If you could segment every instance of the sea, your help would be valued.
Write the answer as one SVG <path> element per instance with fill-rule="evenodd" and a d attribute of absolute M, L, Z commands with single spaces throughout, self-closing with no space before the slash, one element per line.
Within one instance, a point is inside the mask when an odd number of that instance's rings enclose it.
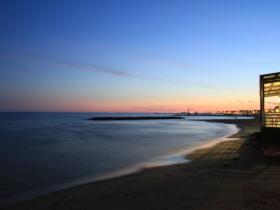
<path fill-rule="evenodd" d="M 160 120 L 110 121 L 91 121 L 86 119 L 94 117 L 135 116 L 169 116 L 169 114 L 125 113 L 0 113 L 0 203 L 4 204 L 17 201 L 89 182 L 105 179 L 137 172 L 146 168 L 186 162 L 185 154 L 203 146 L 215 143 L 237 132 L 238 128 L 235 125 L 192 120 L 196 119 L 229 118 L 231 117 L 184 117 L 184 119 Z"/>

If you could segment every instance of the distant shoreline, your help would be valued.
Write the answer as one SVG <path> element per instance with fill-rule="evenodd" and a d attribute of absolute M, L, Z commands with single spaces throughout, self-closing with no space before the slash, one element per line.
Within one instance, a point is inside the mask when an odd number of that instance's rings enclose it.
<path fill-rule="evenodd" d="M 177 119 L 184 119 L 184 117 L 174 116 L 144 116 L 140 117 L 136 116 L 138 117 L 94 117 L 86 120 L 101 121 L 107 121 L 124 120 L 160 120 Z"/>

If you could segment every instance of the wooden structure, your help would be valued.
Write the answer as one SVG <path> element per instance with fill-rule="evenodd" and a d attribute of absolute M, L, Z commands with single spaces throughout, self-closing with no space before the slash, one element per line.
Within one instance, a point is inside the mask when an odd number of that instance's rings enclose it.
<path fill-rule="evenodd" d="M 261 129 L 262 143 L 264 148 L 271 148 L 270 145 L 278 149 L 280 145 L 280 108 L 279 110 L 280 102 L 280 72 L 275 73 L 260 75 L 260 111 Z"/>

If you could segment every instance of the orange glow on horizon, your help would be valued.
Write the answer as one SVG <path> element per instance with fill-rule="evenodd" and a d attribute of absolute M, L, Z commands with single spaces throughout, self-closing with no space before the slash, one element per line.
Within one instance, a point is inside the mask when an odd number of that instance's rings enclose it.
<path fill-rule="evenodd" d="M 218 97 L 195 97 L 191 99 L 182 100 L 182 97 L 178 96 L 168 97 L 153 99 L 152 100 L 139 98 L 139 99 L 122 98 L 118 99 L 107 99 L 99 100 L 84 98 L 79 98 L 79 99 L 67 97 L 63 98 L 62 97 L 38 99 L 26 100 L 26 98 L 22 101 L 24 102 L 18 101 L 12 104 L 24 104 L 19 111 L 66 112 L 145 112 L 149 113 L 158 112 L 186 112 L 188 108 L 192 112 L 213 112 L 229 110 L 254 110 L 259 109 L 259 104 L 258 100 L 246 101 L 242 101 L 230 96 Z M 16 108 L 10 106 L 11 109 L 16 110 Z M 242 98 L 250 98 L 245 96 Z"/>
<path fill-rule="evenodd" d="M 179 102 L 175 103 L 169 103 L 165 102 L 159 103 L 150 103 L 120 102 L 102 103 L 92 102 L 68 103 L 56 104 L 55 106 L 41 107 L 43 109 L 49 111 L 75 112 L 144 112 L 148 113 L 157 112 L 185 112 L 188 108 L 192 112 L 214 112 L 228 110 L 252 110 L 259 109 L 259 103 L 248 103 L 250 104 L 242 103 L 230 102 L 226 104 L 220 102 L 214 101 L 206 102 L 200 101 L 202 102 L 186 103 Z"/>

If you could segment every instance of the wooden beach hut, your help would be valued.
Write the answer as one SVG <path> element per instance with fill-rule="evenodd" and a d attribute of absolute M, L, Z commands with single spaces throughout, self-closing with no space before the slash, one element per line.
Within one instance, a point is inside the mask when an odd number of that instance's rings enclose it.
<path fill-rule="evenodd" d="M 262 145 L 265 151 L 275 151 L 280 152 L 280 94 L 280 72 L 268 74 L 260 75 L 260 113 L 261 131 Z"/>

